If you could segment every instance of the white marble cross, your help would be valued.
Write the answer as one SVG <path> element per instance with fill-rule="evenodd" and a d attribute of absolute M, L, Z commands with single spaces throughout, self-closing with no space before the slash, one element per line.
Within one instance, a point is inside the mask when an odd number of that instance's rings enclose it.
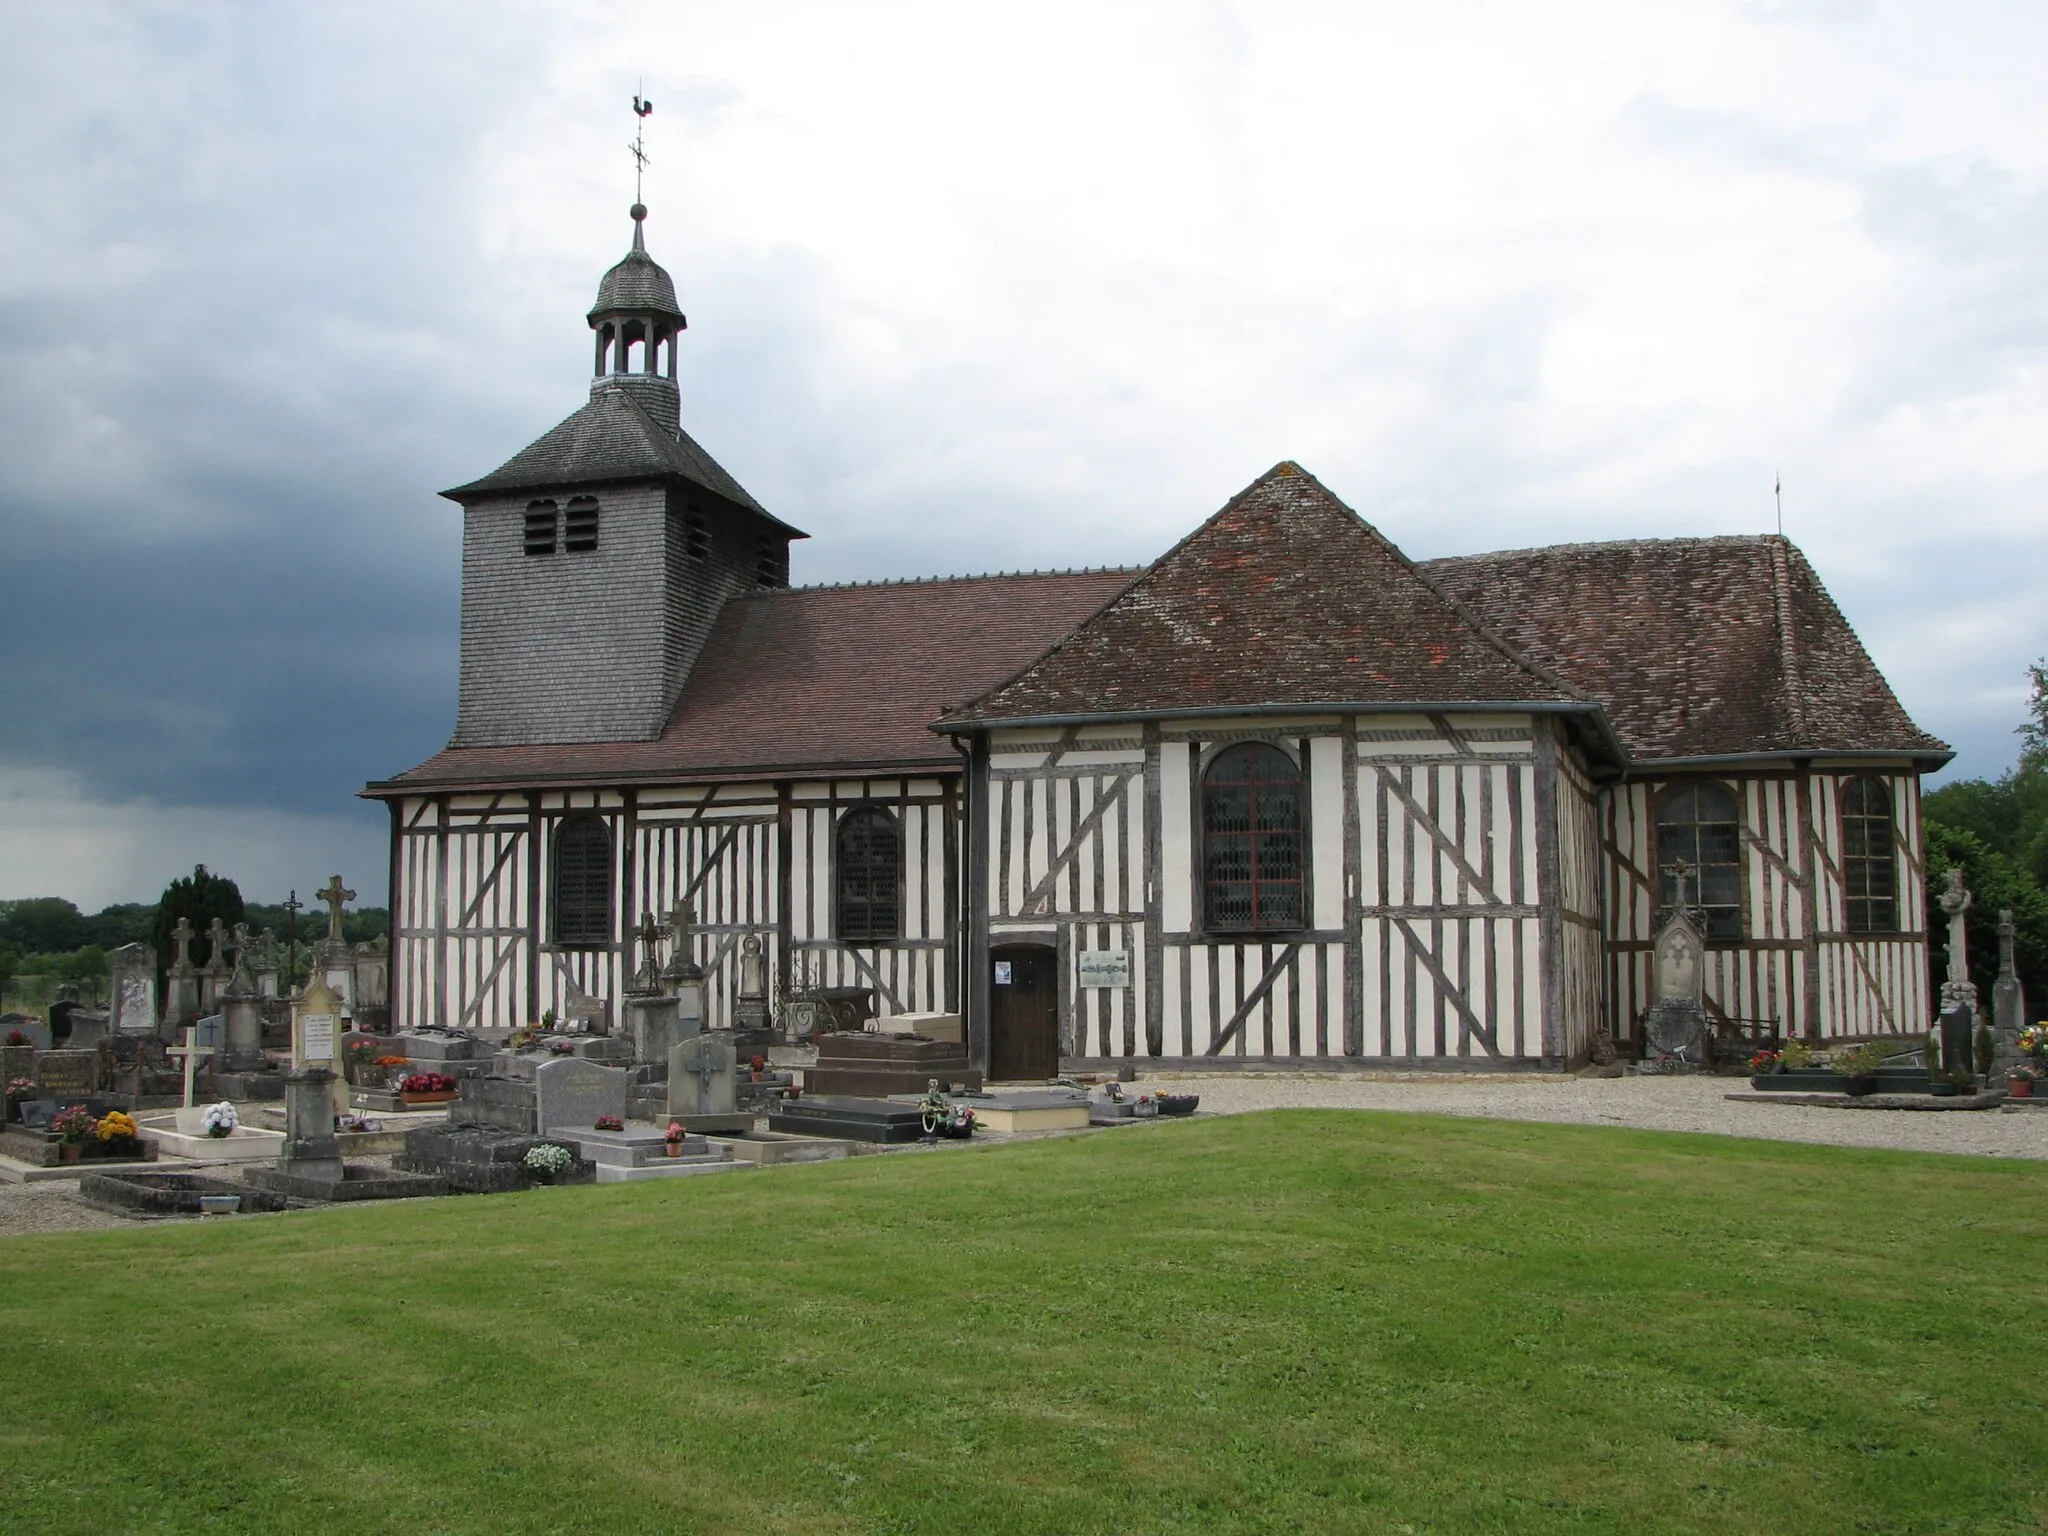
<path fill-rule="evenodd" d="M 183 1107 L 187 1109 L 194 1107 L 194 1080 L 197 1063 L 200 1059 L 210 1057 L 215 1049 L 210 1046 L 198 1046 L 193 1043 L 193 1030 L 186 1029 L 184 1044 L 167 1048 L 166 1054 L 183 1057 Z"/>

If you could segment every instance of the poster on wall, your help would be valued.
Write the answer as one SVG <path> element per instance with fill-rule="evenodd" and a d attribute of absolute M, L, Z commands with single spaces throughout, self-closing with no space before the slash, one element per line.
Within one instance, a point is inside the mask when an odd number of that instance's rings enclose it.
<path fill-rule="evenodd" d="M 1129 951 L 1124 950 L 1079 951 L 1077 958 L 1079 985 L 1084 988 L 1126 988 L 1132 985 Z"/>
<path fill-rule="evenodd" d="M 994 984 L 1000 986 L 1007 986 L 1012 985 L 1012 962 L 1006 961 L 996 961 L 994 965 Z"/>

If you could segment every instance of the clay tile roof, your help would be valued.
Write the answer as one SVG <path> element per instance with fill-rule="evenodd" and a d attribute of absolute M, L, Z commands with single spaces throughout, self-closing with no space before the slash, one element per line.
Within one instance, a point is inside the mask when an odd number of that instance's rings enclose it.
<path fill-rule="evenodd" d="M 942 729 L 998 722 L 1304 705 L 1565 704 L 1593 713 L 1594 705 L 1495 638 L 1419 573 L 1411 561 L 1297 465 L 1283 462 L 1254 483 L 1136 579 L 1117 598 L 1026 670 L 942 721 Z"/>
<path fill-rule="evenodd" d="M 1948 747 L 1912 723 L 1801 552 L 1780 536 L 1750 536 L 1565 545 L 1435 560 L 1421 568 L 1515 646 L 1602 703 L 1619 738 L 1635 760 L 1824 752 L 1903 753 L 1947 757 Z"/>
<path fill-rule="evenodd" d="M 1039 654 L 1129 582 L 1131 570 L 1023 574 L 771 591 L 732 598 L 725 604 L 662 736 L 653 741 L 450 749 L 371 791 L 547 782 L 614 782 L 950 766 L 961 759 L 929 726 L 945 706 L 983 691 Z"/>
<path fill-rule="evenodd" d="M 680 477 L 737 505 L 775 520 L 684 431 L 663 429 L 624 388 L 611 388 L 598 391 L 590 402 L 490 474 L 441 494 L 457 500 L 497 492 L 516 492 L 635 479 Z"/>

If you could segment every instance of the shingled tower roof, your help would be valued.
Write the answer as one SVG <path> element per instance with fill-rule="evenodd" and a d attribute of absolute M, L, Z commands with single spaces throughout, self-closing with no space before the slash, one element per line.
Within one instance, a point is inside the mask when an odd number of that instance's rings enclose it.
<path fill-rule="evenodd" d="M 1284 461 L 1255 482 L 1126 587 L 1116 598 L 1022 673 L 938 722 L 943 731 L 997 724 L 1307 707 L 1535 706 L 1598 713 L 1594 703 L 1500 641 L 1430 581 L 1394 546 L 1297 465 Z"/>
<path fill-rule="evenodd" d="M 1826 753 L 1903 754 L 1942 762 L 1952 755 L 1948 746 L 1913 724 L 1800 550 L 1780 536 L 1744 536 L 1563 545 L 1435 560 L 1420 569 L 1521 651 L 1603 703 L 1618 737 L 1635 761 Z"/>

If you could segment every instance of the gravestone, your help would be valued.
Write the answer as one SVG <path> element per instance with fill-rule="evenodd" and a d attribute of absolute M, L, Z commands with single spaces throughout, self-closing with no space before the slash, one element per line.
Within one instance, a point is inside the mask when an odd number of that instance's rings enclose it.
<path fill-rule="evenodd" d="M 1974 1015 L 1978 1002 L 1977 991 L 1969 976 L 1968 964 L 1966 914 L 1974 904 L 1974 895 L 1964 888 L 1964 872 L 1961 866 L 1953 866 L 1947 871 L 1946 888 L 1936 903 L 1948 919 L 1947 958 L 1947 975 L 1941 991 L 1941 1005 L 1943 1013 L 1959 1004 Z"/>
<path fill-rule="evenodd" d="M 133 943 L 116 948 L 110 956 L 109 1008 L 112 1016 L 112 1032 L 118 1035 L 139 1035 L 153 1033 L 157 1028 L 156 953 L 150 945 Z"/>
<path fill-rule="evenodd" d="M 44 1022 L 24 1013 L 10 1013 L 0 1016 L 0 1038 L 18 1046 L 23 1045 L 40 1052 L 49 1051 L 53 1044 L 51 1028 Z"/>
<path fill-rule="evenodd" d="M 2023 1059 L 2018 1047 L 2018 1034 L 2027 1022 L 2026 1004 L 2022 985 L 2016 973 L 2014 949 L 2016 929 L 2012 910 L 2000 910 L 1998 927 L 2000 954 L 1999 972 L 1993 987 L 1993 1025 L 1996 1043 L 1994 1074 L 2000 1074 Z"/>
<path fill-rule="evenodd" d="M 72 1031 L 72 1017 L 80 1008 L 77 985 L 67 982 L 58 987 L 56 996 L 46 1011 L 50 1047 L 69 1045 Z"/>
<path fill-rule="evenodd" d="M 211 920 L 208 933 L 209 951 L 207 959 L 197 970 L 199 1012 L 204 1016 L 217 1010 L 220 989 L 231 972 L 227 960 L 229 937 L 225 925 L 218 916 Z"/>
<path fill-rule="evenodd" d="M 631 1073 L 572 1057 L 560 1057 L 541 1064 L 534 1073 L 537 1128 L 544 1134 L 552 1129 L 591 1129 L 599 1116 L 625 1117 Z"/>
<path fill-rule="evenodd" d="M 633 994 L 626 998 L 623 1011 L 626 1037 L 632 1045 L 634 1061 L 646 1064 L 666 1063 L 669 1052 L 683 1035 L 677 998 L 660 994 L 650 995 Z M 700 1021 L 692 1020 L 692 1034 Z"/>
<path fill-rule="evenodd" d="M 344 1178 L 344 1168 L 334 1127 L 337 1074 L 327 1066 L 309 1065 L 296 1068 L 285 1080 L 286 1138 L 276 1166 L 283 1175 L 339 1182 Z"/>
<path fill-rule="evenodd" d="M 68 1015 L 69 1033 L 64 1043 L 69 1049 L 94 1049 L 108 1036 L 110 1017 L 107 1011 L 80 1006 L 73 1009 Z"/>
<path fill-rule="evenodd" d="M 200 1022 L 213 1028 L 203 1030 L 200 1025 L 188 1030 L 183 1044 L 169 1047 L 166 1054 L 180 1059 L 182 1068 L 182 1107 L 188 1111 L 194 1108 L 194 1094 L 195 1076 L 199 1062 L 211 1059 L 217 1050 L 221 1032 L 219 1016 Z M 208 1041 L 202 1041 L 202 1033 L 212 1038 Z"/>
<path fill-rule="evenodd" d="M 478 1058 L 479 1046 L 475 1038 L 466 1034 L 435 1028 L 428 1028 L 401 1033 L 391 1038 L 392 1052 L 407 1057 L 408 1063 L 416 1065 L 472 1061 Z"/>
<path fill-rule="evenodd" d="M 690 1130 L 715 1134 L 740 1133 L 752 1128 L 754 1115 L 737 1107 L 735 1047 L 730 1032 L 714 1031 L 692 1035 L 671 1048 L 668 1058 L 667 1109 L 669 1119 L 682 1121 Z"/>
<path fill-rule="evenodd" d="M 51 1098 L 91 1095 L 98 1087 L 98 1052 L 88 1050 L 61 1050 L 41 1052 L 35 1063 L 32 1079 L 40 1096 Z"/>
<path fill-rule="evenodd" d="M 346 1087 L 336 1070 L 339 1064 L 342 1023 L 340 999 L 317 974 L 308 990 L 292 1004 L 292 1064 L 294 1075 L 304 1067 L 323 1067 L 329 1069 L 336 1113 L 347 1113 Z"/>
<path fill-rule="evenodd" d="M 358 1027 L 380 1032 L 389 1029 L 389 943 L 382 937 L 354 945 L 353 955 L 355 1011 Z"/>
<path fill-rule="evenodd" d="M 1674 911 L 1653 940 L 1652 983 L 1655 1000 L 1643 1016 L 1643 1068 L 1655 1072 L 1699 1070 L 1704 1064 L 1710 1032 L 1703 1006 L 1704 934 L 1682 906 Z"/>
<path fill-rule="evenodd" d="M 237 953 L 235 968 L 220 995 L 223 1025 L 220 1060 L 230 1071 L 245 1072 L 261 1068 L 264 1062 L 262 1047 L 263 1016 L 247 946 Z"/>
<path fill-rule="evenodd" d="M 249 956 L 249 967 L 255 981 L 255 992 L 258 998 L 279 996 L 279 970 L 278 945 L 274 932 L 267 928 L 261 931 L 251 946 L 252 952 Z"/>
<path fill-rule="evenodd" d="M 189 949 L 194 936 L 188 920 L 180 917 L 173 931 L 173 959 L 167 971 L 165 1010 L 159 1025 L 160 1036 L 167 1041 L 177 1038 L 178 1032 L 198 1017 L 198 978 L 196 968 L 190 958 Z"/>
<path fill-rule="evenodd" d="M 743 1036 L 757 1036 L 769 1028 L 765 949 L 758 934 L 746 934 L 741 944 L 738 991 L 734 1015 L 735 1029 Z"/>
<path fill-rule="evenodd" d="M 355 1001 L 355 973 L 349 948 L 343 934 L 343 906 L 357 898 L 355 892 L 344 887 L 339 874 L 333 874 L 327 887 L 313 894 L 329 907 L 327 935 L 313 946 L 313 970 L 338 1000 L 338 1012 L 352 1015 Z"/>

